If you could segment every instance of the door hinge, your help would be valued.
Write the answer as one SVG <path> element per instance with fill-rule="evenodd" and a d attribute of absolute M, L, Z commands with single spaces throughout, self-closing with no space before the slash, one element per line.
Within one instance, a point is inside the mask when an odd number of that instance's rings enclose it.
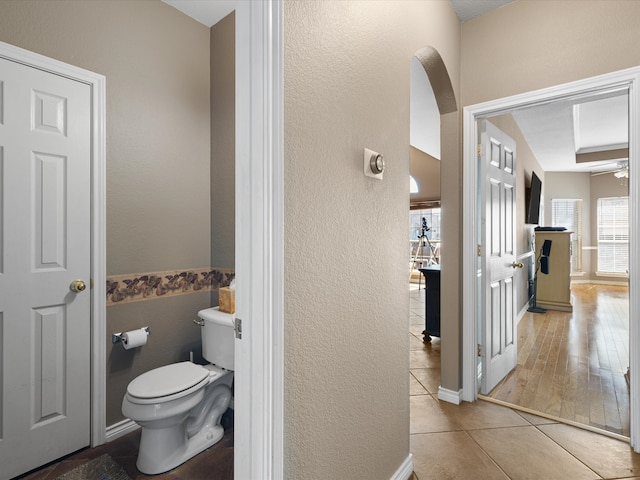
<path fill-rule="evenodd" d="M 479 243 L 477 246 L 477 256 L 480 257 L 481 257 L 482 253 L 482 247 Z"/>
<path fill-rule="evenodd" d="M 242 320 L 239 318 L 235 318 L 234 321 L 234 327 L 235 337 L 238 339 L 242 339 Z"/>
<path fill-rule="evenodd" d="M 481 344 L 477 344 L 477 356 L 481 357 L 482 356 L 482 352 L 483 352 L 482 346 Z"/>
<path fill-rule="evenodd" d="M 483 145 L 479 144 L 477 146 L 477 156 L 480 157 L 482 152 L 481 150 L 482 146 Z"/>

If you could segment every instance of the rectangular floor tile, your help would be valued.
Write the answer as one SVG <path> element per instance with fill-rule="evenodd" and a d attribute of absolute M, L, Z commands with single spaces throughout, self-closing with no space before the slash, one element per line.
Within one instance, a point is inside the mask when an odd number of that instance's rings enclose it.
<path fill-rule="evenodd" d="M 440 368 L 438 367 L 436 368 L 411 368 L 411 373 L 415 378 L 429 393 L 433 394 L 437 394 L 440 383 Z"/>
<path fill-rule="evenodd" d="M 414 456 L 414 470 L 420 479 L 457 480 L 462 479 L 485 480 L 508 480 L 508 478 L 469 436 L 464 432 L 449 432 L 411 435 L 410 444 L 411 451 Z"/>
<path fill-rule="evenodd" d="M 516 426 L 527 426 L 531 424 L 514 411 L 506 407 L 488 402 L 484 401 L 477 401 L 472 403 L 464 402 L 458 406 L 452 405 L 442 407 L 454 410 L 452 413 L 455 417 L 457 423 L 465 430 L 475 430 L 479 429 L 492 428 Z"/>
<path fill-rule="evenodd" d="M 467 432 L 512 480 L 535 480 L 539 479 L 552 480 L 591 480 L 600 479 L 598 475 L 533 426 L 489 429 Z"/>
<path fill-rule="evenodd" d="M 561 424 L 539 426 L 540 430 L 604 478 L 625 478 L 640 475 L 640 454 L 634 453 L 628 443 L 588 431 Z"/>
<path fill-rule="evenodd" d="M 448 409 L 444 403 L 437 400 L 430 395 L 410 396 L 410 433 L 428 433 L 460 430 L 461 428 L 455 419 L 455 413 Z"/>

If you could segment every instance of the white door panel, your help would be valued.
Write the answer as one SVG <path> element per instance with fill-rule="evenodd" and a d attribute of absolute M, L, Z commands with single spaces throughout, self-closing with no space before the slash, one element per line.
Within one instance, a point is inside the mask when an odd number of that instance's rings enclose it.
<path fill-rule="evenodd" d="M 515 142 L 487 121 L 482 121 L 480 134 L 481 142 L 480 168 L 484 182 L 483 189 L 483 213 L 481 240 L 482 244 L 481 253 L 482 272 L 485 276 L 482 285 L 483 316 L 484 328 L 482 332 L 483 358 L 481 393 L 487 394 L 516 366 L 517 356 L 516 316 L 514 271 L 516 258 L 515 245 Z"/>
<path fill-rule="evenodd" d="M 90 218 L 91 198 L 90 89 L 88 85 L 0 58 L 0 267 L 0 466 L 0 479 L 10 478 L 88 445 L 90 430 L 90 291 L 74 293 L 70 289 L 71 282 L 77 279 L 90 284 Z"/>

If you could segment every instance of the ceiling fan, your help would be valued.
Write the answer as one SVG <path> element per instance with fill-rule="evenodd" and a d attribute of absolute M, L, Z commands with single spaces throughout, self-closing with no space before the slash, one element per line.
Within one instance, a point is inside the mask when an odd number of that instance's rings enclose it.
<path fill-rule="evenodd" d="M 595 172 L 590 175 L 594 176 L 609 174 L 613 174 L 617 178 L 629 178 L 629 171 L 628 160 L 623 160 L 625 161 L 616 162 L 615 167 L 602 171 Z"/>

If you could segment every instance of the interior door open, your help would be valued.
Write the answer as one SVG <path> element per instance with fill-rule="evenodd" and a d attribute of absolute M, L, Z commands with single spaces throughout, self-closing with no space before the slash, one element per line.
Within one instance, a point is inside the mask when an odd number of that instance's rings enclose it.
<path fill-rule="evenodd" d="M 0 57 L 0 431 L 0 480 L 8 479 L 89 445 L 90 439 L 90 350 L 91 316 L 90 308 L 91 236 L 91 86 Z"/>
<path fill-rule="evenodd" d="M 480 291 L 482 321 L 481 340 L 482 371 L 480 393 L 487 394 L 517 365 L 516 294 L 516 285 L 514 281 L 514 271 L 522 265 L 516 262 L 515 239 L 516 181 L 515 163 L 516 159 L 516 146 L 514 141 L 487 120 L 481 120 L 479 124 L 480 143 L 479 154 L 480 187 L 481 191 L 480 253 L 481 273 Z"/>

